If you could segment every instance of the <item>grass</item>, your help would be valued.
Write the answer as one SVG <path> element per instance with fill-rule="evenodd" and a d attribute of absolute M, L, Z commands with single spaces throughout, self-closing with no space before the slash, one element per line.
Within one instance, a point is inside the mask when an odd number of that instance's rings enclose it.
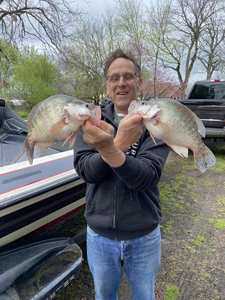
<path fill-rule="evenodd" d="M 169 300 L 188 297 L 191 299 L 223 299 L 225 290 L 223 284 L 225 269 L 223 262 L 225 217 L 225 198 L 224 194 L 225 186 L 224 176 L 225 172 L 225 147 L 219 147 L 213 150 L 217 160 L 215 166 L 209 169 L 204 173 L 199 172 L 194 165 L 193 155 L 190 155 L 188 159 L 176 159 L 167 166 L 160 182 L 161 204 L 163 215 L 161 222 L 162 239 L 166 242 L 164 255 L 166 256 L 165 260 L 162 259 L 163 267 L 158 274 L 156 284 L 156 292 L 159 300 Z"/>
<path fill-rule="evenodd" d="M 28 117 L 29 113 L 27 110 L 14 110 L 15 113 L 21 118 L 26 121 Z"/>
<path fill-rule="evenodd" d="M 166 287 L 165 296 L 165 300 L 176 300 L 178 298 L 179 294 L 179 290 L 177 286 L 171 285 Z"/>
<path fill-rule="evenodd" d="M 192 239 L 188 241 L 190 242 L 197 246 L 201 246 L 202 244 L 205 240 L 205 238 L 199 235 L 197 235 L 194 240 Z"/>
<path fill-rule="evenodd" d="M 76 216 L 76 220 L 75 221 L 68 223 L 64 222 L 56 229 L 60 232 L 73 235 L 75 232 L 81 229 L 87 225 L 86 220 L 84 216 L 84 210 L 78 212 Z"/>
<path fill-rule="evenodd" d="M 159 182 L 160 194 L 161 201 L 162 205 L 162 211 L 166 211 L 169 213 L 173 214 L 178 212 L 184 210 L 190 206 L 190 202 L 185 201 L 185 197 L 188 195 L 194 201 L 196 201 L 199 193 L 196 189 L 196 181 L 190 176 L 186 176 L 182 174 L 178 175 L 171 179 L 167 182 L 163 181 Z"/>
<path fill-rule="evenodd" d="M 224 174 L 225 172 L 225 147 L 219 147 L 215 149 L 214 148 L 214 152 L 213 150 L 215 157 L 216 155 L 216 164 L 210 169 L 212 172 Z"/>
<path fill-rule="evenodd" d="M 217 195 L 216 200 L 214 205 L 211 209 L 212 211 L 212 218 L 208 219 L 208 223 L 213 225 L 215 229 L 221 229 L 225 228 L 225 196 L 223 195 Z"/>

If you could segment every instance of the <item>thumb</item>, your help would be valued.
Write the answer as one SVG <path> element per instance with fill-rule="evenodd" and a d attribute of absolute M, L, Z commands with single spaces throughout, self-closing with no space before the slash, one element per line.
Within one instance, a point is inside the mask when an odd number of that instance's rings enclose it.
<path fill-rule="evenodd" d="M 105 132 L 111 134 L 113 134 L 114 130 L 113 126 L 101 120 L 100 123 L 99 128 Z"/>

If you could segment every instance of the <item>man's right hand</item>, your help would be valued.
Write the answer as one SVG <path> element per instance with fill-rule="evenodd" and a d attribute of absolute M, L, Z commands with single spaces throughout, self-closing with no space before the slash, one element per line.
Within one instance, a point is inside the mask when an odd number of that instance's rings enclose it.
<path fill-rule="evenodd" d="M 116 145 L 121 151 L 126 152 L 129 147 L 134 143 L 138 141 L 141 136 L 143 132 L 142 130 L 143 124 L 143 119 L 139 114 L 135 114 L 131 116 L 127 115 L 125 118 L 120 121 L 115 139 L 114 140 L 114 141 Z"/>

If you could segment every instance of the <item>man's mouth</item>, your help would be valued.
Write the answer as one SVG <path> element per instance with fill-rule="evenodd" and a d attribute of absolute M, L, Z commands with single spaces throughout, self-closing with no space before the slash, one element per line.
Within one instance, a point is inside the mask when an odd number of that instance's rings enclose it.
<path fill-rule="evenodd" d="M 117 95 L 127 95 L 129 93 L 127 92 L 121 92 L 117 93 Z"/>

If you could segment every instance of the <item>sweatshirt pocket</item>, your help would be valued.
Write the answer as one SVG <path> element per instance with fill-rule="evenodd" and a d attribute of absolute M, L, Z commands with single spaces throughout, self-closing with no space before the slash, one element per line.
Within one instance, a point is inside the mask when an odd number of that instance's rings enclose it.
<path fill-rule="evenodd" d="M 99 187 L 97 191 L 98 192 L 93 193 L 93 191 L 87 191 L 86 200 L 85 216 L 87 220 L 88 223 L 100 228 L 113 228 L 114 202 L 113 198 L 114 200 L 113 194 L 114 196 L 114 191 L 112 188 L 108 188 L 104 189 Z M 88 192 L 90 192 L 90 195 L 88 195 Z"/>
<path fill-rule="evenodd" d="M 118 199 L 122 199 L 117 202 L 117 216 L 116 220 L 117 228 L 118 229 L 126 231 L 132 231 L 139 230 L 152 227 L 153 225 L 158 223 L 161 215 L 160 209 L 154 203 L 144 192 L 128 191 L 125 194 L 123 190 L 118 190 Z"/>
<path fill-rule="evenodd" d="M 89 215 L 90 214 L 108 215 L 113 212 L 113 198 L 114 190 L 112 189 L 103 189 L 99 188 L 97 193 L 93 194 L 92 192 L 93 197 L 88 197 L 88 195 L 87 193 L 86 200 L 86 211 Z"/>

